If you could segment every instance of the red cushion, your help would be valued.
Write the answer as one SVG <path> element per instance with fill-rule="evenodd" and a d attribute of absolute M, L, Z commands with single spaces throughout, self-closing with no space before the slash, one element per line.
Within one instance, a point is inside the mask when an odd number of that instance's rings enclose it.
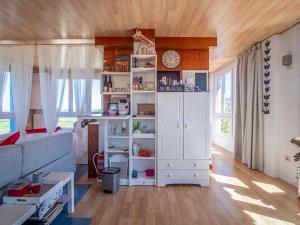
<path fill-rule="evenodd" d="M 5 139 L 1 141 L 0 146 L 11 145 L 15 144 L 20 137 L 20 132 L 16 132 Z M 45 133 L 47 132 L 46 128 L 41 128 L 37 129 L 26 129 L 26 133 L 28 134 L 39 133 Z M 55 132 L 56 132 L 62 129 L 61 127 L 56 127 Z"/>
<path fill-rule="evenodd" d="M 15 144 L 17 140 L 18 140 L 20 136 L 20 132 L 17 132 L 11 135 L 5 139 L 1 141 L 0 146 L 11 145 Z"/>

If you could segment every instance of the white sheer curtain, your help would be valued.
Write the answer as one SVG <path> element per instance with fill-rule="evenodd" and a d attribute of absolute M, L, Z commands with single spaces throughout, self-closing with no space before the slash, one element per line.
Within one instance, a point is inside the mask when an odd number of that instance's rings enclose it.
<path fill-rule="evenodd" d="M 14 111 L 16 119 L 17 128 L 20 132 L 21 136 L 23 136 L 27 133 L 25 131 L 27 123 L 29 112 L 31 98 L 32 78 L 33 67 L 34 49 L 34 45 L 29 45 L 25 46 L 14 46 L 10 48 L 11 54 L 11 76 L 13 89 L 14 103 Z"/>
<path fill-rule="evenodd" d="M 66 80 L 68 77 L 68 70 L 66 60 L 66 46 L 50 45 L 39 45 L 38 48 L 38 55 L 39 69 L 40 79 L 41 93 L 44 121 L 47 131 L 49 134 L 54 132 L 60 115 Z"/>
<path fill-rule="evenodd" d="M 103 48 L 97 48 L 94 46 L 85 45 L 83 46 L 70 46 L 68 53 L 69 62 L 69 66 L 71 70 L 71 77 L 73 81 L 74 98 L 75 102 L 76 114 L 79 116 L 85 116 L 91 114 L 91 94 L 92 80 L 95 76 L 95 70 L 98 69 L 102 70 L 103 66 Z"/>
<path fill-rule="evenodd" d="M 95 76 L 95 69 L 103 70 L 103 48 L 96 48 L 95 46 L 87 45 L 83 46 L 73 46 L 69 47 L 68 54 L 69 62 L 69 66 L 71 70 L 71 77 L 73 85 L 74 99 L 75 107 L 76 111 L 76 115 L 79 116 L 76 128 L 75 129 L 75 145 L 77 164 L 83 164 L 87 163 L 87 128 L 81 128 L 81 121 L 80 116 L 86 116 L 91 114 L 91 93 L 93 79 Z"/>
<path fill-rule="evenodd" d="M 0 109 L 1 109 L 3 97 L 5 84 L 6 84 L 7 74 L 8 71 L 9 73 L 9 68 L 10 64 L 9 59 L 9 48 L 5 46 L 1 46 L 0 49 Z"/>

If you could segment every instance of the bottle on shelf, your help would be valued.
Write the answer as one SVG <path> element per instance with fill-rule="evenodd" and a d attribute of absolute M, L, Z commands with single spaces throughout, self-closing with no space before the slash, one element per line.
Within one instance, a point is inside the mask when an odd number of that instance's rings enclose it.
<path fill-rule="evenodd" d="M 112 83 L 111 76 L 109 76 L 108 87 L 108 92 L 112 92 Z"/>
<path fill-rule="evenodd" d="M 143 83 L 143 79 L 144 78 L 140 77 L 138 79 L 139 84 L 138 85 L 138 90 L 142 91 L 143 89 L 144 91 Z"/>
<path fill-rule="evenodd" d="M 104 76 L 104 81 L 103 88 L 103 92 L 108 92 L 108 87 L 107 76 Z"/>

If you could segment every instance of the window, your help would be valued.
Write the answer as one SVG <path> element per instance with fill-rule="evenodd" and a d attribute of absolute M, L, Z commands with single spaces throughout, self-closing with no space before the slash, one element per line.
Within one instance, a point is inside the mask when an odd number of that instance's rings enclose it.
<path fill-rule="evenodd" d="M 233 110 L 233 98 L 232 94 L 233 84 L 232 70 L 230 70 L 220 74 L 218 74 L 215 78 L 215 129 L 217 133 L 225 136 L 232 137 L 233 133 L 232 130 L 233 130 L 232 126 L 233 116 L 232 114 Z"/>
<path fill-rule="evenodd" d="M 4 93 L 2 105 L 0 103 L 0 134 L 4 134 L 14 132 L 16 131 L 16 123 L 14 113 L 13 104 L 13 100 L 12 87 L 10 73 L 7 73 L 7 77 L 4 88 Z"/>
<path fill-rule="evenodd" d="M 76 114 L 75 96 L 74 85 L 72 79 L 66 79 L 60 81 L 60 89 L 64 86 L 64 94 L 62 102 L 61 116 L 58 123 L 58 126 L 65 128 L 72 128 L 74 123 L 77 121 Z M 88 106 L 92 113 L 100 113 L 102 109 L 102 97 L 100 91 L 101 86 L 101 82 L 100 79 L 93 79 L 92 81 L 91 94 L 91 104 L 92 105 Z M 83 84 L 84 80 L 82 80 Z"/>
<path fill-rule="evenodd" d="M 100 79 L 94 79 L 92 83 L 92 88 L 91 105 L 91 112 L 94 113 L 101 113 L 102 111 L 102 96 L 100 91 L 101 89 L 101 84 Z"/>

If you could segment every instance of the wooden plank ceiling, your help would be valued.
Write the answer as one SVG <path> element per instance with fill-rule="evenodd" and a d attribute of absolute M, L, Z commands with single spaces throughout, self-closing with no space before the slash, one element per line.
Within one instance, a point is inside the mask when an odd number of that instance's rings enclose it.
<path fill-rule="evenodd" d="M 271 35 L 282 31 L 300 19 L 300 0 L 294 0 L 169 0 L 25 0 L 0 0 L 0 40 L 34 40 L 58 38 L 93 38 L 97 36 L 130 36 L 133 28 L 154 28 L 158 37 L 218 37 L 218 46 L 210 49 L 210 70 L 213 71 L 232 60 L 241 52 L 252 44 Z"/>

